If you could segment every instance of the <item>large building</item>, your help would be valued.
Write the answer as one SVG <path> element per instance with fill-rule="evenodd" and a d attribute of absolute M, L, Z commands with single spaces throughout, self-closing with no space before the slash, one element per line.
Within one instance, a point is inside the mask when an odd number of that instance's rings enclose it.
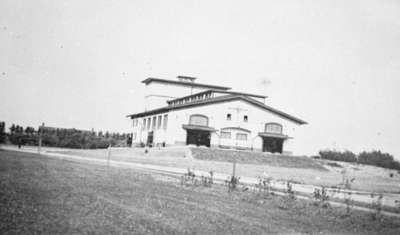
<path fill-rule="evenodd" d="M 251 150 L 278 153 L 291 153 L 296 129 L 307 122 L 265 104 L 266 96 L 232 91 L 229 87 L 197 83 L 195 77 L 179 76 L 177 80 L 171 80 L 156 78 L 148 78 L 142 81 L 145 86 L 145 112 L 128 115 L 133 121 L 133 132 L 132 139 L 134 144 L 145 144 L 149 146 L 191 145 L 225 148 L 247 149 Z"/>

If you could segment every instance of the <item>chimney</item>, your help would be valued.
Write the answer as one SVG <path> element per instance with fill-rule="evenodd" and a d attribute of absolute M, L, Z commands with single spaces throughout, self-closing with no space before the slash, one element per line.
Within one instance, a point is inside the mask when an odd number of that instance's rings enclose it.
<path fill-rule="evenodd" d="M 177 76 L 178 80 L 184 82 L 194 82 L 196 78 L 197 77 L 184 76 L 181 75 Z"/>

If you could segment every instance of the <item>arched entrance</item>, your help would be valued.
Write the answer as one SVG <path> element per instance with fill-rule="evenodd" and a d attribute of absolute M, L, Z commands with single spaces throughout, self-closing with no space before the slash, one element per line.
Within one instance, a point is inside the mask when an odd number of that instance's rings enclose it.
<path fill-rule="evenodd" d="M 187 132 L 186 144 L 188 145 L 205 146 L 210 147 L 211 139 L 211 132 L 215 131 L 215 129 L 208 126 L 208 117 L 204 115 L 199 114 L 195 114 L 190 116 L 188 125 L 183 125 L 183 127 Z"/>
<path fill-rule="evenodd" d="M 283 128 L 281 124 L 277 123 L 266 123 L 265 126 L 264 132 L 259 133 L 259 136 L 263 138 L 262 145 L 262 151 L 265 152 L 278 153 L 282 153 L 283 151 L 283 145 L 284 141 L 289 137 L 287 136 L 282 134 L 282 130 Z"/>

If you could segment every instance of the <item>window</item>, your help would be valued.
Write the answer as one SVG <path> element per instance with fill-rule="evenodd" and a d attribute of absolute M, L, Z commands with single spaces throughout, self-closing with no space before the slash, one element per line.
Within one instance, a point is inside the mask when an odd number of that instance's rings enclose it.
<path fill-rule="evenodd" d="M 236 136 L 236 140 L 240 140 L 245 141 L 247 140 L 247 134 L 239 133 L 237 133 Z"/>
<path fill-rule="evenodd" d="M 167 129 L 168 121 L 168 115 L 166 114 L 165 113 L 164 118 L 163 129 L 167 130 L 165 129 Z"/>
<path fill-rule="evenodd" d="M 243 121 L 246 122 L 248 122 L 248 116 L 246 115 L 244 115 Z"/>
<path fill-rule="evenodd" d="M 226 117 L 226 120 L 231 120 L 231 114 L 229 112 Z"/>
<path fill-rule="evenodd" d="M 223 131 L 221 131 L 221 133 L 220 138 L 225 139 L 230 139 L 231 137 L 231 132 Z"/>
<path fill-rule="evenodd" d="M 282 133 L 282 125 L 277 123 L 268 123 L 266 124 L 265 125 L 265 132 L 271 133 L 275 133 L 280 134 Z"/>
<path fill-rule="evenodd" d="M 157 119 L 156 115 L 155 117 L 154 115 L 152 122 L 152 130 L 156 129 Z"/>
<path fill-rule="evenodd" d="M 157 129 L 160 129 L 161 128 L 162 116 L 160 116 L 162 115 L 158 116 Z"/>
<path fill-rule="evenodd" d="M 191 125 L 204 126 L 208 126 L 208 117 L 200 114 L 193 114 L 195 115 L 191 115 L 189 120 L 189 124 Z"/>
<path fill-rule="evenodd" d="M 146 117 L 145 119 L 144 117 L 143 122 L 142 130 L 145 130 L 146 126 Z"/>
<path fill-rule="evenodd" d="M 149 130 L 151 126 L 151 120 L 150 116 L 147 120 L 147 130 Z"/>

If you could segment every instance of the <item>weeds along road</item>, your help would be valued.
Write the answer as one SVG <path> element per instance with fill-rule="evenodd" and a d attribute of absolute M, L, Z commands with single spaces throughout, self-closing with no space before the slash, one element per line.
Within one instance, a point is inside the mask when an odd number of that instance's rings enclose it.
<path fill-rule="evenodd" d="M 41 155 L 60 159 L 66 159 L 81 162 L 91 163 L 101 165 L 108 165 L 114 167 L 127 168 L 154 173 L 158 173 L 177 176 L 180 176 L 187 173 L 187 169 L 149 164 L 136 163 L 95 158 L 66 154 L 50 152 L 43 150 Z M 347 205 L 341 202 L 350 197 L 355 202 L 367 204 L 372 204 L 374 201 L 368 192 L 349 191 L 351 190 L 343 191 L 336 193 L 330 195 L 332 205 L 344 207 Z M 311 185 L 293 184 L 293 189 L 297 195 L 296 197 L 310 200 L 315 188 L 321 188 Z M 398 205 L 397 200 L 400 200 L 396 195 L 388 194 L 382 198 L 382 206 L 397 209 Z M 251 187 L 259 182 L 259 178 L 240 176 L 240 183 L 244 184 Z M 37 153 L 37 149 L 33 148 L 23 148 L 19 149 L 14 146 L 0 146 L 0 148 L 7 150 L 17 151 L 31 153 Z M 286 189 L 286 182 L 275 181 L 270 185 L 276 190 L 275 193 L 280 194 Z M 226 180 L 230 175 L 214 172 L 214 181 L 219 184 L 224 184 Z M 371 209 L 365 206 L 353 205 L 354 209 L 365 211 L 372 211 Z M 389 216 L 400 217 L 400 213 L 395 213 L 392 211 L 385 211 L 384 209 L 383 213 Z M 205 171 L 195 170 L 195 174 L 198 176 L 208 176 L 209 173 Z M 336 191 L 338 189 L 327 188 L 328 192 Z M 351 192 L 351 196 L 347 193 Z"/>

